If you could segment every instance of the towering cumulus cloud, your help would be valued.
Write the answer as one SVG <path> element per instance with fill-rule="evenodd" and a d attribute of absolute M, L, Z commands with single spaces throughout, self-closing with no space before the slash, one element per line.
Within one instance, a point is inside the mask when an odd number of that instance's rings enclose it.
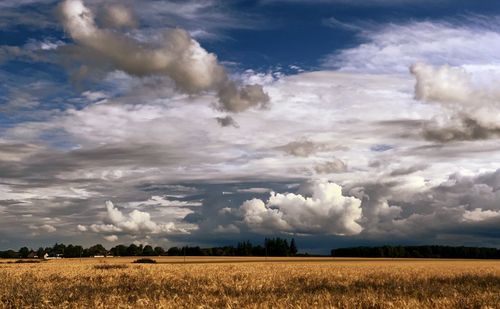
<path fill-rule="evenodd" d="M 260 199 L 248 200 L 241 205 L 240 209 L 243 215 L 243 222 L 251 229 L 258 232 L 280 231 L 293 233 L 316 234 L 354 235 L 359 233 L 364 229 L 357 222 L 362 217 L 361 200 L 354 197 L 347 197 L 342 194 L 342 189 L 338 184 L 327 182 L 315 182 L 312 187 L 312 197 L 305 197 L 299 194 L 288 193 L 286 194 L 272 193 L 266 204 Z"/>
<path fill-rule="evenodd" d="M 61 5 L 62 20 L 65 29 L 76 42 L 111 64 L 114 68 L 135 76 L 164 75 L 172 79 L 180 90 L 190 94 L 194 94 L 206 91 L 214 91 L 218 94 L 220 107 L 228 112 L 241 112 L 251 107 L 265 105 L 269 100 L 268 96 L 259 85 L 247 85 L 239 88 L 228 76 L 223 67 L 219 64 L 215 55 L 208 52 L 183 29 L 172 29 L 164 34 L 161 41 L 157 44 L 142 42 L 118 32 L 100 28 L 96 25 L 94 16 L 91 10 L 87 8 L 81 0 L 66 0 Z M 112 20 L 116 22 L 118 16 L 121 25 L 125 24 L 130 25 L 127 11 L 110 9 Z"/>

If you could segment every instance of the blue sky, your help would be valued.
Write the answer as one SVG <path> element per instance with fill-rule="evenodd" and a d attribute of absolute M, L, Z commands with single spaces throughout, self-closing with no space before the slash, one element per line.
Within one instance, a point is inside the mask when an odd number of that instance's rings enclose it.
<path fill-rule="evenodd" d="M 323 253 L 337 246 L 381 244 L 435 244 L 500 246 L 500 154 L 498 144 L 500 133 L 500 93 L 495 89 L 500 77 L 500 7 L 491 1 L 333 0 L 188 1 L 4 0 L 0 8 L 0 248 L 47 245 L 59 241 L 87 244 L 102 243 L 108 247 L 121 243 L 224 245 L 247 239 L 258 241 L 269 236 L 295 237 L 303 250 Z"/>

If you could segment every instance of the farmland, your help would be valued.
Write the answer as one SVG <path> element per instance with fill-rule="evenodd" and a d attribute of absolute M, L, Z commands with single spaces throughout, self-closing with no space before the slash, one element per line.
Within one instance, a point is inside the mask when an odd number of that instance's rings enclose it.
<path fill-rule="evenodd" d="M 500 303 L 500 261 L 490 260 L 426 260 L 392 259 L 304 258 L 256 258 L 248 257 L 234 258 L 196 257 L 158 257 L 155 264 L 133 264 L 134 258 L 70 259 L 53 260 L 36 263 L 13 263 L 7 260 L 0 260 L 0 306 L 4 308 L 30 307 L 35 308 L 88 308 L 92 307 L 111 308 L 143 307 L 148 308 L 243 308 L 289 307 L 296 308 L 325 307 L 354 308 L 413 308 L 417 307 L 432 308 L 497 308 Z"/>

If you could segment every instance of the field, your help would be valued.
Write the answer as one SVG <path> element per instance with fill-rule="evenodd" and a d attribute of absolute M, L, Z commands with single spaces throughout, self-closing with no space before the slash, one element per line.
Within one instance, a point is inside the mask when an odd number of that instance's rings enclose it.
<path fill-rule="evenodd" d="M 315 307 L 354 308 L 500 308 L 500 261 L 456 260 L 339 259 L 327 258 L 200 258 L 191 257 L 183 258 L 157 257 L 158 264 L 132 264 L 133 258 L 54 260 L 38 263 L 11 263 L 0 259 L 0 307 L 7 308 L 176 308 L 308 308 Z"/>

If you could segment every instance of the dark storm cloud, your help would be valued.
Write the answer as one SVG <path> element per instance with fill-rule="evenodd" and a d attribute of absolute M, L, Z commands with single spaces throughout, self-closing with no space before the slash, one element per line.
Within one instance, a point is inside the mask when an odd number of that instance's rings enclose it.
<path fill-rule="evenodd" d="M 462 230 L 467 230 L 466 234 L 477 236 L 476 242 L 481 242 L 481 236 L 487 228 L 491 227 L 493 222 L 500 222 L 500 169 L 495 172 L 481 174 L 474 176 L 466 176 L 458 174 L 451 175 L 446 181 L 438 185 L 422 190 L 405 189 L 404 182 L 368 183 L 360 183 L 350 188 L 350 193 L 362 199 L 364 236 L 372 239 L 383 238 L 391 234 L 400 238 L 415 237 L 424 241 L 439 241 L 439 235 L 461 233 Z M 496 235 L 500 230 L 495 227 L 490 234 Z"/>

